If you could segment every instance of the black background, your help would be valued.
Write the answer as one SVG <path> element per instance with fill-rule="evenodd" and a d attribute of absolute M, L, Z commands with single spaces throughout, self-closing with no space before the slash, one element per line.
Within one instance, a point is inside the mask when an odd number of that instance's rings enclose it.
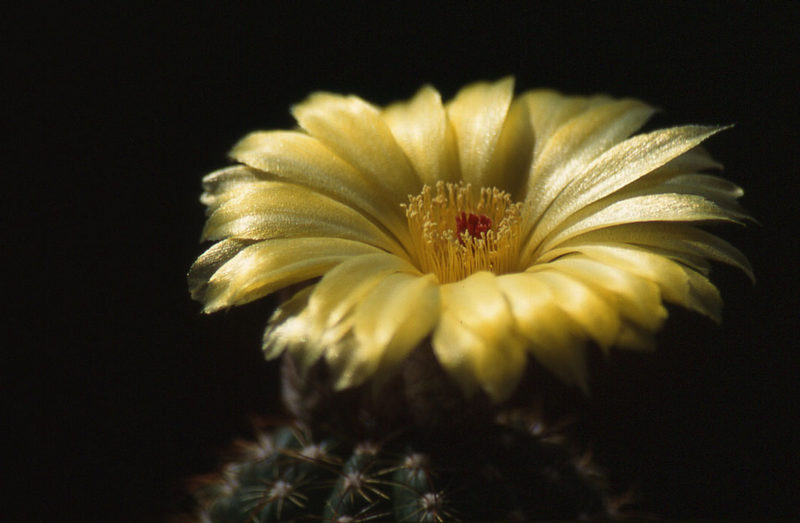
<path fill-rule="evenodd" d="M 409 97 L 427 81 L 449 98 L 465 83 L 514 74 L 518 90 L 545 86 L 576 94 L 600 92 L 643 99 L 663 108 L 654 125 L 735 123 L 736 127 L 710 140 L 709 148 L 726 166 L 725 175 L 745 187 L 744 203 L 761 225 L 720 230 L 752 259 L 758 281 L 755 287 L 734 270 L 719 266 L 713 275 L 727 303 L 722 327 L 675 309 L 659 340 L 659 352 L 643 357 L 618 353 L 593 365 L 593 392 L 587 401 L 587 424 L 611 465 L 640 488 L 650 509 L 669 518 L 797 516 L 797 374 L 797 247 L 799 4 L 792 2 L 544 3 L 533 7 L 515 3 L 351 4 L 218 5 L 123 3 L 96 8 L 25 8 L 3 17 L 6 86 L 4 123 L 11 131 L 5 140 L 3 248 L 7 313 L 7 431 L 12 437 L 4 473 L 11 520 L 158 521 L 186 506 L 179 490 L 186 476 L 212 470 L 219 449 L 248 430 L 250 414 L 277 413 L 276 368 L 260 359 L 260 334 L 274 302 L 267 300 L 212 317 L 203 316 L 185 289 L 185 271 L 202 249 L 197 240 L 205 217 L 198 199 L 201 175 L 227 164 L 225 151 L 248 130 L 292 127 L 289 107 L 314 90 L 354 93 L 379 104 Z"/>

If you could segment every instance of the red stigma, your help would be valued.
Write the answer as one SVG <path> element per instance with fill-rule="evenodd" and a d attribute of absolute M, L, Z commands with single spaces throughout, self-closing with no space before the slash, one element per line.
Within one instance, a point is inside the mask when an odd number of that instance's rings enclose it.
<path fill-rule="evenodd" d="M 491 229 L 492 223 L 491 219 L 487 216 L 482 214 L 478 215 L 471 213 L 468 216 L 467 213 L 462 211 L 459 216 L 456 217 L 456 234 L 461 244 L 464 244 L 462 233 L 466 231 L 471 236 L 478 239 Z"/>

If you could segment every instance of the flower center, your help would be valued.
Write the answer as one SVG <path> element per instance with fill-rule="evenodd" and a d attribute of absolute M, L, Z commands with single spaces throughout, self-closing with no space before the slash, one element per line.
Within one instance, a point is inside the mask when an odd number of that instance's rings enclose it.
<path fill-rule="evenodd" d="M 468 216 L 467 213 L 462 211 L 456 218 L 456 235 L 463 246 L 465 243 L 461 235 L 466 232 L 469 236 L 480 239 L 487 231 L 491 230 L 492 220 L 487 215 L 477 215 L 471 212 Z"/>
<path fill-rule="evenodd" d="M 520 212 L 521 204 L 513 202 L 509 194 L 496 188 L 482 188 L 477 195 L 469 185 L 438 182 L 434 189 L 426 185 L 417 196 L 410 197 L 409 203 L 404 206 L 420 269 L 424 272 L 436 274 L 442 284 L 457 281 L 479 271 L 485 270 L 500 274 L 511 271 L 520 246 Z"/>

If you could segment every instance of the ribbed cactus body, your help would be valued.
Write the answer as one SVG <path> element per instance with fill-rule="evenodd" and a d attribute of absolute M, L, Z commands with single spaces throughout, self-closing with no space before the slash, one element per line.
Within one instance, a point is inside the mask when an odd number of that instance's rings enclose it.
<path fill-rule="evenodd" d="M 501 415 L 499 421 L 478 433 L 440 435 L 405 433 L 388 436 L 380 440 L 353 441 L 330 430 L 315 428 L 313 432 L 305 425 L 294 423 L 258 432 L 255 440 L 241 447 L 238 456 L 196 491 L 199 520 L 226 523 L 284 521 L 328 521 L 332 522 L 375 521 L 530 520 L 549 518 L 614 517 L 616 504 L 610 496 L 603 476 L 586 455 L 574 452 L 561 436 L 545 429 L 529 415 Z"/>

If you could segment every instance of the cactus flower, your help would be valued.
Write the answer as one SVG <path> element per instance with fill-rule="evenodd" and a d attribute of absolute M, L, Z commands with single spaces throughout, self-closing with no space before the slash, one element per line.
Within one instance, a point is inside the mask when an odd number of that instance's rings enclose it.
<path fill-rule="evenodd" d="M 654 334 L 667 318 L 666 301 L 720 320 L 721 299 L 708 277 L 710 260 L 730 264 L 753 276 L 745 257 L 728 243 L 696 226 L 714 222 L 740 222 L 748 218 L 737 202 L 743 191 L 732 183 L 702 172 L 721 167 L 698 145 L 723 128 L 689 125 L 636 134 L 655 109 L 635 99 L 566 96 L 550 90 L 534 90 L 515 96 L 511 77 L 492 83 L 476 83 L 463 88 L 446 104 L 435 89 L 426 85 L 410 100 L 380 108 L 356 97 L 317 92 L 291 110 L 299 126 L 297 130 L 253 132 L 237 143 L 230 154 L 237 164 L 205 176 L 202 200 L 209 212 L 202 239 L 216 242 L 193 265 L 188 276 L 192 295 L 211 312 L 256 300 L 286 287 L 301 288 L 272 315 L 264 335 L 264 349 L 269 359 L 288 351 L 305 368 L 324 358 L 341 389 L 388 376 L 423 342 L 429 342 L 439 363 L 468 396 L 481 389 L 497 402 L 512 394 L 531 356 L 566 383 L 587 388 L 586 350 L 589 341 L 602 348 L 652 349 Z"/>

